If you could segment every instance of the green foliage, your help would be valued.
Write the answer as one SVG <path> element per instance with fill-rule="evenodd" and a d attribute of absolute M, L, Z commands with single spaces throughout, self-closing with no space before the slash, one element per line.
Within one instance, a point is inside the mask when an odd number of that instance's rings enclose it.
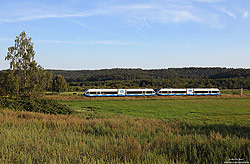
<path fill-rule="evenodd" d="M 73 111 L 66 106 L 55 101 L 51 100 L 36 100 L 22 99 L 22 100 L 6 98 L 0 98 L 0 107 L 5 108 L 12 109 L 18 111 L 25 111 L 36 112 L 54 114 L 71 114 L 72 112 Z"/>
<path fill-rule="evenodd" d="M 146 79 L 138 80 L 140 79 L 136 80 L 130 80 L 118 81 L 114 80 L 104 81 L 99 81 L 91 82 L 87 81 L 81 82 L 69 82 L 70 88 L 69 86 L 70 91 L 75 91 L 84 90 L 88 88 L 117 88 L 118 85 L 121 88 L 151 88 L 156 89 L 168 87 L 166 88 L 208 88 L 212 87 L 216 88 L 225 89 L 230 88 L 234 89 L 238 89 L 242 87 L 245 89 L 250 89 L 250 79 Z"/>
<path fill-rule="evenodd" d="M 97 81 L 120 80 L 126 80 L 145 79 L 149 80 L 150 79 L 229 79 L 233 78 L 246 79 L 250 79 L 250 69 L 241 69 L 225 68 L 213 67 L 209 68 L 195 67 L 191 67 L 187 68 L 179 68 L 157 69 L 144 70 L 142 69 L 121 69 L 117 68 L 113 69 L 91 70 L 78 70 L 74 71 L 58 70 L 50 70 L 54 75 L 61 74 L 69 82 Z"/>
<path fill-rule="evenodd" d="M 56 75 L 53 81 L 53 91 L 56 92 L 62 92 L 67 90 L 67 83 L 63 76 L 61 75 Z"/>
<path fill-rule="evenodd" d="M 222 163 L 227 162 L 232 158 L 236 159 L 240 158 L 247 162 L 250 160 L 250 138 L 245 136 L 241 129 L 249 130 L 250 126 L 237 125 L 231 126 L 224 124 L 219 125 L 215 124 L 203 126 L 192 124 L 181 123 L 177 121 L 168 121 L 135 117 L 127 117 L 115 115 L 105 115 L 101 118 L 84 119 L 72 116 L 54 115 L 47 115 L 35 113 L 23 112 L 16 112 L 5 110 L 0 110 L 0 127 L 1 131 L 0 136 L 0 162 L 3 163 L 149 163 L 190 163 L 194 164 L 203 163 Z M 238 129 L 238 136 L 227 129 Z M 220 133 L 223 130 L 225 134 Z"/>
<path fill-rule="evenodd" d="M 222 89 L 238 89 L 242 87 L 246 89 L 250 89 L 250 69 L 241 69 L 219 68 L 194 68 L 176 68 L 148 70 L 136 69 L 114 69 L 92 70 L 71 71 L 55 70 L 48 70 L 55 75 L 61 74 L 68 82 L 70 87 L 70 91 L 76 91 L 83 90 L 87 88 L 152 88 L 157 89 L 162 87 L 179 88 L 207 88 L 214 87 Z"/>
<path fill-rule="evenodd" d="M 0 74 L 0 96 L 13 95 L 13 93 L 17 93 L 18 90 L 18 86 L 13 75 L 14 74 L 11 74 L 9 70 L 7 71 L 1 71 Z"/>
<path fill-rule="evenodd" d="M 53 89 L 53 74 L 51 72 L 47 72 L 46 75 L 46 91 L 52 91 Z"/>
<path fill-rule="evenodd" d="M 14 46 L 8 48 L 8 52 L 6 58 L 4 59 L 10 61 L 10 69 L 9 74 L 11 82 L 10 84 L 11 86 L 9 90 L 6 92 L 9 92 L 11 96 L 20 97 L 24 97 L 35 98 L 39 96 L 41 92 L 45 91 L 45 72 L 43 68 L 39 65 L 36 62 L 34 58 L 35 54 L 35 52 L 33 48 L 33 44 L 30 37 L 27 37 L 26 33 L 24 31 L 20 33 L 20 35 L 16 37 L 15 44 Z"/>

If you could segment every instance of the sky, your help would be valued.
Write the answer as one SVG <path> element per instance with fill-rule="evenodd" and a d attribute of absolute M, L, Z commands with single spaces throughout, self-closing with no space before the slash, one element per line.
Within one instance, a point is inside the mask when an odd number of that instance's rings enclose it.
<path fill-rule="evenodd" d="M 129 68 L 157 69 L 161 68 L 184 67 L 215 67 L 246 68 L 250 68 L 250 0 L 21 0 L 0 0 L 0 70 L 9 68 L 9 62 L 4 60 L 9 48 L 14 45 L 15 38 L 23 31 L 31 38 L 34 44 L 35 56 L 36 62 L 46 69 L 65 69 L 69 70 L 82 69 Z"/>

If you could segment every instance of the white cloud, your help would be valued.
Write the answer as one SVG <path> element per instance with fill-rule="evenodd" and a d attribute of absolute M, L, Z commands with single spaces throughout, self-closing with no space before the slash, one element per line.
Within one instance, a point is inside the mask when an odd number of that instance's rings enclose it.
<path fill-rule="evenodd" d="M 146 15 L 148 11 L 152 13 L 156 14 L 158 9 L 159 10 L 166 9 L 174 11 L 178 10 L 178 6 L 179 6 L 178 2 L 174 5 L 172 5 L 176 3 L 172 3 L 166 2 L 164 3 L 160 1 L 159 3 L 141 3 L 127 4 L 123 5 L 115 3 L 111 4 L 107 3 L 103 3 L 102 5 L 94 5 L 96 6 L 88 9 L 89 10 L 81 11 L 79 9 L 77 13 L 76 11 L 78 10 L 66 9 L 63 6 L 60 10 L 60 7 L 56 8 L 52 6 L 41 6 L 43 7 L 34 6 L 26 4 L 26 6 L 20 5 L 16 5 L 16 7 L 12 6 L 9 7 L 9 11 L 5 9 L 5 13 L 0 14 L 5 16 L 2 17 L 2 20 L 0 16 L 0 22 L 2 22 L 29 21 L 50 18 L 56 18 L 79 17 L 86 17 L 98 15 L 100 16 L 103 15 L 111 15 L 115 13 L 134 12 L 139 13 L 137 12 L 142 12 L 141 15 Z M 179 7 L 185 10 L 185 6 L 181 5 L 183 6 Z M 161 15 L 161 13 L 158 14 Z"/>
<path fill-rule="evenodd" d="M 221 11 L 225 13 L 229 16 L 235 19 L 237 18 L 235 14 L 234 14 L 230 11 L 224 8 L 222 8 Z"/>
<path fill-rule="evenodd" d="M 14 22 L 31 21 L 43 19 L 56 18 L 82 18 L 94 16 L 105 17 L 122 17 L 126 20 L 130 22 L 134 22 L 139 21 L 138 23 L 143 24 L 148 27 L 151 27 L 150 22 L 159 23 L 176 22 L 176 23 L 192 21 L 193 22 L 198 22 L 201 20 L 191 10 L 190 6 L 168 5 L 162 5 L 151 3 L 144 3 L 142 4 L 120 5 L 111 5 L 109 6 L 103 5 L 91 10 L 89 10 L 82 12 L 75 12 L 68 14 L 66 13 L 47 11 L 42 15 L 41 13 L 37 14 L 35 12 L 31 14 L 29 13 L 23 15 L 25 16 L 15 16 L 15 18 L 4 19 L 0 20 L 0 22 Z M 46 14 L 46 12 L 49 12 L 53 14 Z"/>
<path fill-rule="evenodd" d="M 247 10 L 245 13 L 244 11 L 243 18 L 248 18 L 249 16 L 249 12 Z"/>
<path fill-rule="evenodd" d="M 79 13 L 67 14 L 56 13 L 54 14 L 46 14 L 34 15 L 36 14 L 29 16 L 18 17 L 15 19 L 5 19 L 1 21 L 3 22 L 11 22 L 26 21 L 30 21 L 43 19 L 54 18 L 62 18 L 79 17 L 88 17 L 96 15 L 98 15 L 102 14 L 102 11 L 98 11 L 94 10 L 96 11 L 88 11 Z"/>
<path fill-rule="evenodd" d="M 186 6 L 182 6 L 170 4 L 161 5 L 152 3 L 147 3 L 149 4 L 143 4 L 121 5 L 115 5 L 107 7 L 105 7 L 107 10 L 106 15 L 115 15 L 121 17 L 125 17 L 127 21 L 128 20 L 132 22 L 136 21 L 147 26 L 149 22 L 154 23 L 164 23 L 173 22 L 177 23 L 190 21 L 195 22 L 199 22 L 200 20 L 192 10 L 192 7 L 188 5 Z"/>
<path fill-rule="evenodd" d="M 142 26 L 146 27 L 151 28 L 153 23 L 174 23 L 193 22 L 207 25 L 211 27 L 221 27 L 225 21 L 220 21 L 223 19 L 223 15 L 221 12 L 225 13 L 232 18 L 237 19 L 237 12 L 231 7 L 227 5 L 221 6 L 220 2 L 229 1 L 227 0 L 159 0 L 156 4 L 156 2 L 152 0 L 148 0 L 147 2 L 128 3 L 121 1 L 113 1 L 109 0 L 104 3 L 96 3 L 91 7 L 80 10 L 78 6 L 78 9 L 65 6 L 62 5 L 58 7 L 48 6 L 49 7 L 43 6 L 41 10 L 37 6 L 31 9 L 30 10 L 31 6 L 25 8 L 19 7 L 21 8 L 11 9 L 8 14 L 6 9 L 4 14 L 0 6 L 0 23 L 12 22 L 35 21 L 33 20 L 51 19 L 74 18 L 101 17 L 118 18 L 121 22 L 125 22 L 127 24 L 134 24 L 137 26 Z M 248 18 L 248 12 L 245 12 L 243 16 L 244 18 Z M 197 5 L 204 2 L 209 4 L 203 5 Z M 231 12 L 234 11 L 235 13 Z"/>

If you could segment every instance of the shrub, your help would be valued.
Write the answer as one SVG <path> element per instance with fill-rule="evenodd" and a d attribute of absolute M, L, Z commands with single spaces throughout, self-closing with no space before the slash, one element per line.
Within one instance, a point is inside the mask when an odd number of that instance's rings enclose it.
<path fill-rule="evenodd" d="M 54 114 L 71 114 L 72 112 L 72 110 L 70 108 L 63 104 L 59 103 L 54 100 L 44 100 L 46 99 L 37 100 L 21 99 L 23 100 L 16 99 L 4 98 L 0 98 L 0 107 L 7 108 L 18 111 L 25 111 L 36 112 Z"/>

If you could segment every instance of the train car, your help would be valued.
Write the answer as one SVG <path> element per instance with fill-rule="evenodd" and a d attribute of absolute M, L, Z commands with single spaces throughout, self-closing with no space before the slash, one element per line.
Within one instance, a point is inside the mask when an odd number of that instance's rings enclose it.
<path fill-rule="evenodd" d="M 120 89 L 87 89 L 84 94 L 85 96 L 90 97 L 98 97 L 113 96 L 118 96 L 119 90 Z"/>
<path fill-rule="evenodd" d="M 185 88 L 181 89 L 167 88 L 163 88 L 159 89 L 156 93 L 157 95 L 162 96 L 183 96 L 187 95 L 188 96 L 197 95 L 201 96 L 200 95 L 206 96 L 204 95 L 220 95 L 220 90 L 216 88 Z"/>
<path fill-rule="evenodd" d="M 163 88 L 159 89 L 156 93 L 158 94 L 156 95 L 163 96 L 182 96 L 186 95 L 187 89 L 183 88 L 183 89 L 166 88 Z"/>
<path fill-rule="evenodd" d="M 152 89 L 87 89 L 84 93 L 85 96 L 90 97 L 100 97 L 123 96 L 153 96 L 155 95 L 155 91 Z"/>
<path fill-rule="evenodd" d="M 216 88 L 194 88 L 193 91 L 193 95 L 220 95 L 220 90 Z"/>
<path fill-rule="evenodd" d="M 154 96 L 156 94 L 154 90 L 152 89 L 126 89 L 126 96 Z"/>

